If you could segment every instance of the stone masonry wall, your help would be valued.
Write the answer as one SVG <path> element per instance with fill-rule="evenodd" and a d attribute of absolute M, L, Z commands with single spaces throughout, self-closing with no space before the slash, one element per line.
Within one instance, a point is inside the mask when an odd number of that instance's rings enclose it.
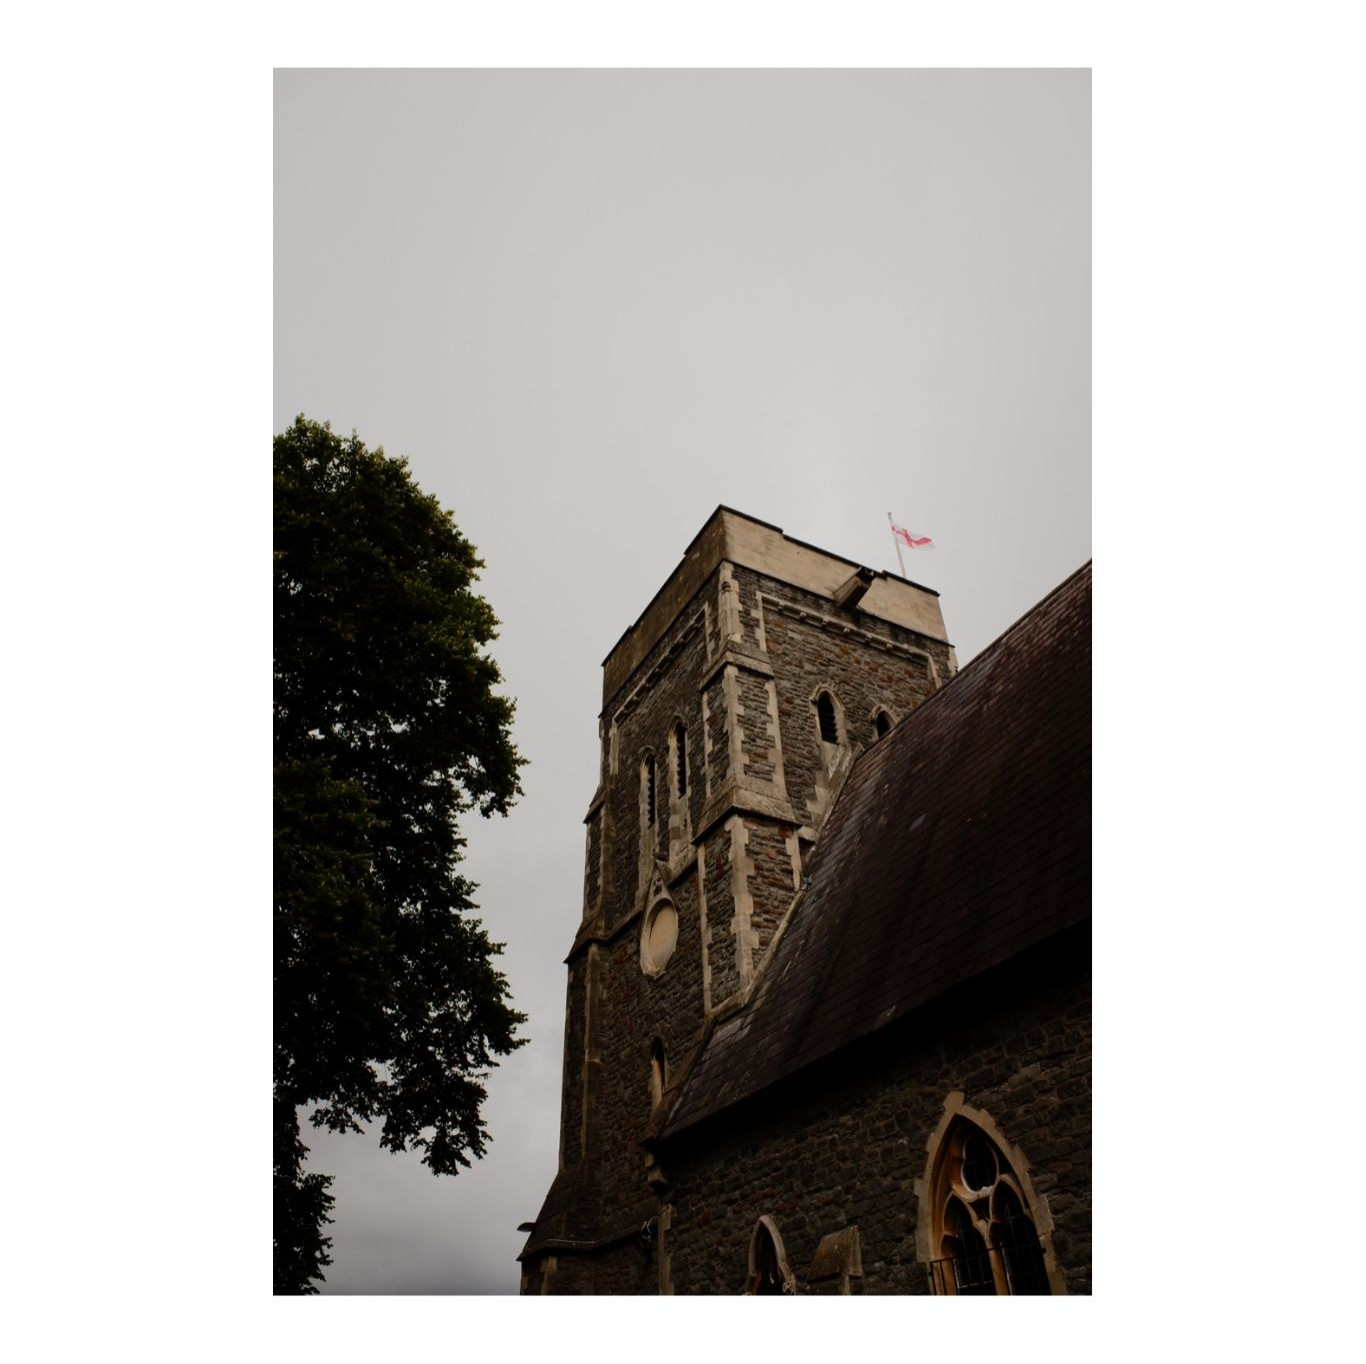
<path fill-rule="evenodd" d="M 739 710 L 738 715 L 741 745 L 745 774 L 751 781 L 767 785 L 774 784 L 778 737 L 776 718 L 770 714 L 770 680 L 761 675 L 747 671 L 739 671 L 737 679 Z"/>
<path fill-rule="evenodd" d="M 929 1143 L 952 1091 L 962 1091 L 968 1105 L 988 1114 L 1008 1141 L 1023 1152 L 1034 1188 L 1053 1220 L 1052 1247 L 1070 1293 L 1090 1292 L 1090 1046 L 1089 931 L 1071 930 L 864 1043 L 857 1057 L 842 1054 L 777 1086 L 737 1109 L 672 1140 L 662 1153 L 673 1223 L 665 1241 L 674 1293 L 738 1294 L 745 1289 L 748 1246 L 759 1216 L 771 1216 L 779 1228 L 799 1292 L 814 1291 L 807 1276 L 817 1247 L 827 1234 L 858 1226 L 865 1293 L 929 1293 L 928 1273 L 916 1255 L 917 1183 L 926 1173 Z"/>
<path fill-rule="evenodd" d="M 651 1115 L 651 1049 L 656 1038 L 663 1044 L 667 1065 L 676 1065 L 696 1042 L 704 1022 L 698 858 L 690 842 L 671 837 L 671 830 L 696 827 L 706 798 L 701 687 L 709 662 L 706 622 L 717 588 L 714 573 L 604 710 L 605 751 L 611 755 L 600 810 L 606 831 L 599 939 L 594 947 L 601 985 L 594 1076 L 582 1076 L 572 1039 L 565 1063 L 572 1076 L 565 1090 L 591 1082 L 593 1097 L 588 1118 L 601 1193 L 598 1230 L 603 1237 L 640 1225 L 653 1205 L 641 1142 Z M 642 969 L 641 940 L 649 910 L 662 897 L 671 902 L 678 919 L 676 947 L 662 970 L 652 976 Z M 583 1266 L 602 1262 L 604 1252 L 587 1257 L 563 1255 L 547 1291 L 568 1292 L 592 1279 Z M 656 826 L 645 831 L 642 820 L 641 764 L 646 752 L 655 756 Z M 679 722 L 686 733 L 687 789 L 680 797 L 672 737 Z M 572 996 L 569 1011 L 571 1040 L 576 1016 Z M 597 843 L 590 820 L 589 850 Z M 642 832 L 651 836 L 643 852 Z"/>
<path fill-rule="evenodd" d="M 709 794 L 720 789 L 731 774 L 729 738 L 727 724 L 727 708 L 725 695 L 724 674 L 719 672 L 706 685 L 703 699 L 702 716 L 703 741 L 705 758 L 705 791 Z"/>
<path fill-rule="evenodd" d="M 634 924 L 602 949 L 603 987 L 599 1049 L 601 1081 L 591 1117 L 599 1155 L 602 1198 L 599 1222 L 602 1235 L 610 1235 L 627 1225 L 638 1226 L 647 1214 L 651 1201 L 641 1140 L 651 1116 L 651 1049 L 656 1037 L 663 1043 L 667 1065 L 676 1066 L 696 1040 L 703 1022 L 699 914 L 694 880 L 690 875 L 674 886 L 671 897 L 679 917 L 677 947 L 661 975 L 649 976 L 641 970 L 638 932 Z"/>
<path fill-rule="evenodd" d="M 729 997 L 739 989 L 740 981 L 735 953 L 727 949 L 731 922 L 735 913 L 732 871 L 732 835 L 726 824 L 718 824 L 707 837 L 703 846 L 704 888 L 706 900 L 707 924 L 704 942 L 708 971 L 708 996 L 713 1005 Z"/>
<path fill-rule="evenodd" d="M 570 966 L 568 977 L 565 1043 L 566 1063 L 562 1091 L 561 1118 L 561 1160 L 572 1165 L 582 1157 L 581 1132 L 583 1112 L 583 1083 L 579 1063 L 584 1053 L 586 996 L 585 982 L 586 962 Z"/>
<path fill-rule="evenodd" d="M 598 806 L 587 819 L 586 838 L 584 910 L 585 915 L 594 911 L 599 906 L 602 888 L 603 828 L 603 810 Z"/>
<path fill-rule="evenodd" d="M 705 795 L 701 778 L 702 707 L 698 690 L 708 661 L 700 607 L 689 606 L 677 628 L 649 654 L 627 694 L 616 701 L 605 717 L 615 735 L 617 765 L 605 794 L 613 836 L 608 851 L 604 905 L 610 930 L 636 909 L 642 891 L 640 845 L 642 829 L 640 776 L 641 762 L 647 753 L 654 755 L 657 780 L 655 853 L 667 859 L 670 851 L 667 830 L 670 797 L 676 778 L 669 761 L 669 738 L 675 722 L 681 720 L 688 735 L 689 779 L 687 797 L 690 819 L 695 827 Z"/>
<path fill-rule="evenodd" d="M 800 875 L 799 866 L 793 866 L 796 859 L 795 828 L 778 824 L 756 823 L 748 831 L 746 851 L 752 868 L 751 883 L 751 926 L 755 967 L 769 945 L 776 930 L 791 904 L 797 888 L 796 882 Z"/>
<path fill-rule="evenodd" d="M 743 568 L 735 571 L 742 603 L 760 623 L 760 635 L 773 671 L 787 795 L 800 818 L 816 827 L 828 808 L 828 757 L 822 746 L 814 704 L 816 692 L 827 687 L 843 709 L 848 745 L 855 753 L 877 741 L 874 712 L 884 706 L 896 721 L 902 719 L 952 676 L 953 661 L 947 644 L 856 611 L 842 611 L 831 602 Z"/>
<path fill-rule="evenodd" d="M 746 569 L 722 562 L 605 703 L 602 719 L 602 783 L 586 828 L 584 934 L 570 964 L 562 1118 L 563 1159 L 567 1170 L 580 1165 L 594 1192 L 593 1239 L 625 1238 L 587 1253 L 563 1250 L 543 1281 L 548 1292 L 658 1291 L 657 1275 L 637 1233 L 658 1208 L 642 1143 L 651 1120 L 651 1047 L 658 1038 L 672 1069 L 700 1042 L 708 1011 L 743 991 L 790 904 L 801 872 L 797 830 L 821 801 L 818 770 L 823 757 L 809 694 L 818 685 L 832 686 L 848 713 L 851 744 L 872 743 L 871 707 L 881 703 L 899 718 L 934 689 L 925 655 L 932 654 L 944 680 L 951 665 L 948 647 Z M 665 897 L 677 912 L 677 942 L 669 962 L 653 975 L 642 969 L 641 936 L 653 906 Z M 653 828 L 643 821 L 642 764 L 652 754 L 657 782 Z M 688 790 L 678 794 L 675 725 L 684 728 Z M 762 805 L 731 812 L 719 793 L 730 790 Z"/>

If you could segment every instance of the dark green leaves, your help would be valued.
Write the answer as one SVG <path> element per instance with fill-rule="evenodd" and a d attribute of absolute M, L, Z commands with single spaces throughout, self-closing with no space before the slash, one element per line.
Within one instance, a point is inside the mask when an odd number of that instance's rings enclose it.
<path fill-rule="evenodd" d="M 397 1151 L 416 1146 L 436 1173 L 452 1173 L 485 1150 L 482 1080 L 496 1057 L 520 1045 L 505 979 L 491 964 L 499 949 L 468 916 L 472 887 L 457 875 L 461 844 L 455 819 L 464 810 L 505 813 L 519 793 L 520 758 L 509 739 L 514 703 L 495 693 L 501 674 L 485 651 L 498 626 L 490 606 L 472 590 L 481 562 L 443 509 L 412 482 L 405 464 L 301 417 L 275 441 L 275 1028 L 277 1291 L 306 1292 L 327 1261 L 321 1227 L 331 1203 L 323 1177 L 299 1174 L 304 1152 L 293 1116 L 300 1106 L 317 1106 L 313 1121 L 342 1130 L 382 1117 L 382 1144 Z"/>

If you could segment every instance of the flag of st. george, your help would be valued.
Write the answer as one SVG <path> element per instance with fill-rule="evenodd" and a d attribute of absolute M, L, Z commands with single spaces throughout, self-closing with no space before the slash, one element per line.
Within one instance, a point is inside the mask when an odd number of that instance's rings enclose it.
<path fill-rule="evenodd" d="M 889 513 L 889 520 L 894 537 L 901 543 L 912 549 L 934 549 L 933 540 L 927 536 L 919 536 L 891 521 Z"/>

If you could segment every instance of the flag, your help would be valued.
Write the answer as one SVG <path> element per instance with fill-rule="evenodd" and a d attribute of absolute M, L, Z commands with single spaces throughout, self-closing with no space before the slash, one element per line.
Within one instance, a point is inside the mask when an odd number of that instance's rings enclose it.
<path fill-rule="evenodd" d="M 927 536 L 918 536 L 893 522 L 891 522 L 891 528 L 895 538 L 909 548 L 914 549 L 934 549 L 933 540 Z"/>

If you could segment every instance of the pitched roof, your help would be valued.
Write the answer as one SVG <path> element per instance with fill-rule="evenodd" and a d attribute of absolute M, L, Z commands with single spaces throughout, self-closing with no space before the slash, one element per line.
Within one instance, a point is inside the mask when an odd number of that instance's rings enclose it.
<path fill-rule="evenodd" d="M 1091 567 L 1089 562 L 965 667 L 949 684 L 858 759 L 828 818 L 802 890 L 777 941 L 750 1005 L 717 1026 L 685 1083 L 665 1129 L 666 1138 L 916 1009 L 938 995 L 1089 915 L 1091 892 L 1091 708 L 1090 633 Z"/>

